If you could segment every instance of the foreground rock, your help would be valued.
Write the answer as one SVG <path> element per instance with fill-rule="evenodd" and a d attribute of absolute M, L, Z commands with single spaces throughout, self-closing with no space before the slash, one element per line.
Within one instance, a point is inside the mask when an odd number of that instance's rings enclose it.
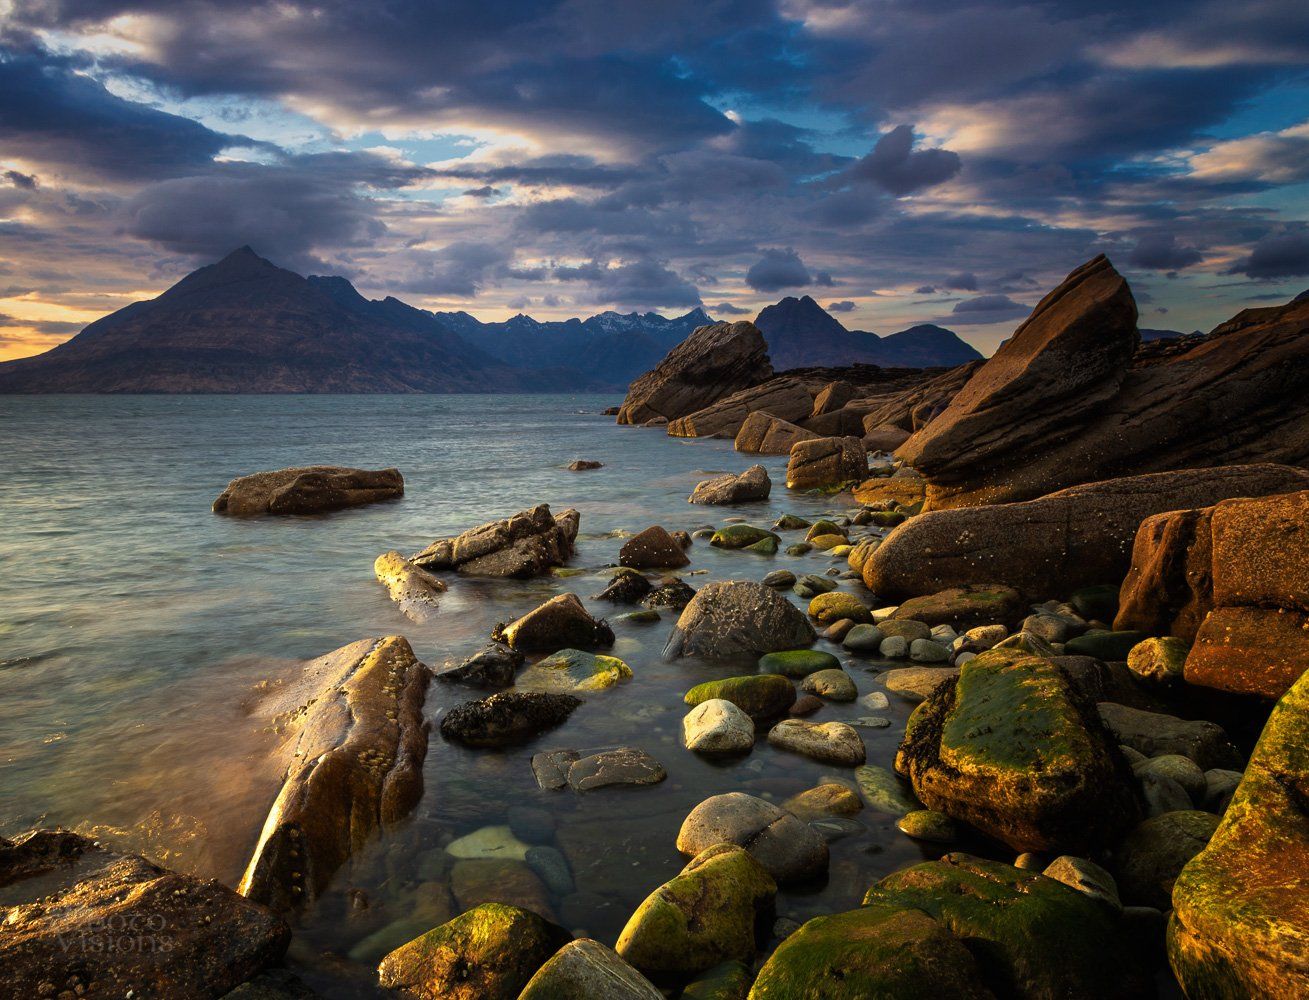
<path fill-rule="evenodd" d="M 1073 484 L 1149 472 L 1265 461 L 1303 464 L 1309 460 L 1309 366 L 1304 364 L 1303 333 L 1309 322 L 1309 300 L 1245 311 L 1206 337 L 1188 338 L 1186 348 L 1169 354 L 1137 352 L 1136 308 L 1126 283 L 1104 257 L 1097 257 L 1069 275 L 964 386 L 945 411 L 901 447 L 897 454 L 929 479 L 929 509 L 1006 502 L 1033 498 Z"/>
<path fill-rule="evenodd" d="M 861 440 L 856 437 L 829 437 L 798 442 L 791 448 L 787 471 L 786 484 L 789 489 L 816 489 L 862 482 L 868 474 L 867 453 Z"/>
<path fill-rule="evenodd" d="M 789 455 L 792 447 L 800 441 L 810 440 L 823 436 L 764 410 L 755 410 L 745 419 L 734 440 L 734 450 L 746 453 L 769 455 Z"/>
<path fill-rule="evenodd" d="M 948 588 L 1003 583 L 1035 599 L 1065 596 L 1077 589 L 1121 580 L 1131 564 L 1132 545 L 1141 522 L 1151 515 L 1183 506 L 1209 505 L 1233 497 L 1263 496 L 1309 487 L 1309 472 L 1280 465 L 1252 465 L 1149 474 L 1074 487 L 1027 502 L 934 511 L 914 517 L 891 533 L 862 565 L 863 582 L 878 595 L 891 598 L 939 592 Z"/>
<path fill-rule="evenodd" d="M 579 692 L 591 692 L 604 690 L 631 679 L 633 675 L 631 668 L 621 659 L 574 649 L 563 649 L 539 661 L 523 673 L 518 680 L 521 685 L 546 691 Z"/>
<path fill-rule="evenodd" d="M 1102 902 L 1044 875 L 962 854 L 948 854 L 939 861 L 919 864 L 888 876 L 872 887 L 865 896 L 864 905 L 920 910 L 937 920 L 985 960 L 979 962 L 982 983 L 997 996 L 1037 1000 L 1099 1000 L 1151 996 L 1148 981 L 1133 954 L 1118 914 Z"/>
<path fill-rule="evenodd" d="M 690 503 L 705 505 L 727 505 L 768 499 L 771 489 L 771 480 L 763 465 L 754 465 L 739 475 L 726 474 L 699 482 L 688 499 Z"/>
<path fill-rule="evenodd" d="M 1203 509 L 1176 510 L 1144 521 L 1137 534 L 1115 627 L 1164 633 L 1191 645 L 1182 671 L 1188 683 L 1276 700 L 1309 668 L 1309 537 L 1304 526 L 1309 520 L 1309 491 L 1251 499 L 1231 499 Z"/>
<path fill-rule="evenodd" d="M 822 837 L 808 825 L 792 814 L 762 799 L 741 792 L 733 792 L 714 796 L 697 805 L 684 821 L 677 837 L 677 849 L 686 855 L 696 855 L 718 844 L 734 844 L 745 848 L 778 883 L 801 881 L 821 875 L 828 866 L 828 848 Z"/>
<path fill-rule="evenodd" d="M 535 974 L 517 1000 L 657 1000 L 662 1000 L 662 995 L 652 984 L 605 945 L 590 939 L 579 939 L 564 946 Z"/>
<path fill-rule="evenodd" d="M 920 621 L 929 626 L 948 625 L 959 631 L 998 623 L 1011 624 L 1023 615 L 1025 609 L 1019 593 L 1011 587 L 1000 584 L 973 584 L 966 587 L 951 588 L 938 593 L 912 598 L 902 603 L 891 617 L 895 619 L 904 619 Z"/>
<path fill-rule="evenodd" d="M 717 436 L 735 438 L 750 414 L 759 411 L 765 411 L 787 420 L 797 420 L 809 415 L 813 405 L 813 395 L 801 380 L 790 377 L 780 377 L 733 393 L 704 408 L 679 419 L 669 420 L 668 435 L 680 437 L 700 437 Z"/>
<path fill-rule="evenodd" d="M 489 522 L 451 538 L 439 539 L 411 558 L 413 565 L 431 571 L 455 570 L 464 575 L 515 578 L 526 578 L 546 573 L 553 567 L 563 565 L 572 553 L 580 521 L 577 511 L 569 509 L 554 517 L 548 505 L 542 504 L 505 519 Z"/>
<path fill-rule="evenodd" d="M 446 668 L 435 674 L 438 680 L 463 684 L 473 687 L 493 689 L 507 687 L 513 684 L 517 671 L 525 661 L 524 654 L 501 643 L 492 642 L 457 665 Z"/>
<path fill-rule="evenodd" d="M 727 701 L 752 718 L 761 720 L 774 718 L 783 714 L 794 704 L 796 697 L 794 685 L 783 675 L 756 674 L 717 679 L 697 685 L 685 693 L 684 700 L 687 705 L 698 706 L 711 701 Z"/>
<path fill-rule="evenodd" d="M 443 737 L 471 746 L 503 746 L 522 741 L 562 724 L 580 704 L 581 700 L 569 694 L 534 692 L 505 691 L 481 700 L 464 703 L 450 710 L 442 721 L 440 730 Z"/>
<path fill-rule="evenodd" d="M 619 562 L 621 566 L 637 569 L 668 568 L 679 568 L 690 563 L 682 547 L 662 526 L 654 525 L 629 538 L 620 549 Z"/>
<path fill-rule="evenodd" d="M 473 908 L 386 955 L 378 967 L 380 986 L 427 1000 L 515 1000 L 532 977 L 553 954 L 572 939 L 566 930 L 523 908 L 497 903 L 486 903 Z"/>
<path fill-rule="evenodd" d="M 667 355 L 656 368 L 632 382 L 616 419 L 619 424 L 643 424 L 660 418 L 671 421 L 695 412 L 739 390 L 759 384 L 772 376 L 772 369 L 762 333 L 751 322 L 715 323 L 699 328 Z"/>
<path fill-rule="evenodd" d="M 820 724 L 798 719 L 787 719 L 778 723 L 769 731 L 768 740 L 771 745 L 803 755 L 822 762 L 851 767 L 863 764 L 866 758 L 864 745 L 857 731 L 845 723 L 834 721 Z"/>
<path fill-rule="evenodd" d="M 777 883 L 750 853 L 738 846 L 721 842 L 701 852 L 674 878 L 657 889 L 634 912 L 618 938 L 615 951 L 638 970 L 653 978 L 694 976 L 727 961 L 753 962 L 758 940 L 771 924 Z"/>
<path fill-rule="evenodd" d="M 236 516 L 316 514 L 400 498 L 404 493 L 403 478 L 397 469 L 367 470 L 328 466 L 313 466 L 264 472 L 234 479 L 212 504 L 212 511 Z"/>
<path fill-rule="evenodd" d="M 282 958 L 292 935 L 284 920 L 215 881 L 201 880 L 160 868 L 139 857 L 116 854 L 83 837 L 61 830 L 36 830 L 12 841 L 0 839 L 0 967 L 3 971 L 3 994 L 15 998 L 64 997 L 161 997 L 196 1000 L 222 996 Z"/>
<path fill-rule="evenodd" d="M 968 823 L 1019 851 L 1059 852 L 1080 855 L 1115 841 L 1137 821 L 1139 809 L 1129 769 L 1101 722 L 1093 703 L 1073 687 L 1062 670 L 1047 660 L 1013 651 L 991 650 L 964 664 L 956 681 L 946 680 L 913 713 L 896 761 L 897 770 L 909 777 L 919 799 L 927 806 Z"/>
<path fill-rule="evenodd" d="M 427 752 L 429 726 L 421 714 L 431 671 L 417 660 L 403 636 L 361 640 L 305 664 L 301 686 L 277 694 L 262 708 L 285 726 L 275 759 L 285 777 L 237 891 L 282 913 L 312 902 L 324 891 L 333 875 L 376 831 L 405 817 L 423 794 L 422 764 Z"/>
<path fill-rule="evenodd" d="M 399 606 L 402 613 L 413 621 L 424 622 L 437 611 L 439 595 L 449 589 L 445 583 L 427 571 L 419 568 L 407 560 L 399 552 L 392 550 L 375 559 L 374 571 L 378 581 L 387 587 L 390 598 Z"/>
<path fill-rule="evenodd" d="M 982 984 L 978 966 L 968 949 L 940 922 L 917 910 L 870 904 L 857 910 L 813 918 L 785 940 L 762 967 L 750 993 L 750 1000 L 792 1000 L 799 997 L 846 998 L 887 998 L 973 1000 L 992 1000 L 994 994 Z"/>
<path fill-rule="evenodd" d="M 1168 949 L 1172 969 L 1189 997 L 1259 996 L 1281 1000 L 1309 996 L 1309 894 L 1305 890 L 1305 874 L 1309 866 L 1309 678 L 1306 673 L 1286 692 L 1270 716 L 1238 789 L 1209 845 L 1182 870 L 1173 891 L 1173 914 L 1169 924 Z"/>
<path fill-rule="evenodd" d="M 764 654 L 809 646 L 816 640 L 816 634 L 802 612 L 775 591 L 758 583 L 746 581 L 712 582 L 701 589 L 684 609 L 664 649 L 665 658 L 671 659 L 683 656 L 697 656 L 713 659 L 740 657 L 756 658 Z"/>
<path fill-rule="evenodd" d="M 725 754 L 745 752 L 752 748 L 755 738 L 754 723 L 750 716 L 735 704 L 725 699 L 713 698 L 698 703 L 683 719 L 683 742 L 687 749 L 705 754 Z"/>
<path fill-rule="evenodd" d="M 575 594 L 565 593 L 556 596 L 517 620 L 507 625 L 497 625 L 492 634 L 492 639 L 521 651 L 552 651 L 567 647 L 588 650 L 612 646 L 614 642 L 613 630 L 603 621 L 592 617 Z"/>

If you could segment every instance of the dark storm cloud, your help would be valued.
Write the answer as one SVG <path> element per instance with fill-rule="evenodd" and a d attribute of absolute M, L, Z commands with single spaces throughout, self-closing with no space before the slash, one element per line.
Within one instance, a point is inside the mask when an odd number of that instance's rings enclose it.
<path fill-rule="evenodd" d="M 1309 231 L 1297 231 L 1268 236 L 1256 243 L 1249 256 L 1235 263 L 1228 273 L 1244 274 L 1252 278 L 1265 279 L 1289 278 L 1309 275 Z"/>
<path fill-rule="evenodd" d="M 598 261 L 579 266 L 562 267 L 554 269 L 554 276 L 561 280 L 587 283 L 590 302 L 640 307 L 655 305 L 671 307 L 693 307 L 701 304 L 701 298 L 697 287 L 661 261 L 646 259 L 606 266 Z"/>
<path fill-rule="evenodd" d="M 1178 244 L 1176 236 L 1172 234 L 1159 234 L 1141 238 L 1128 256 L 1128 263 L 1140 267 L 1157 270 L 1176 271 L 1201 262 L 1204 256 L 1195 248 Z"/>
<path fill-rule="evenodd" d="M 977 276 L 971 272 L 962 272 L 943 279 L 942 283 L 946 288 L 967 291 L 976 291 L 979 286 Z"/>
<path fill-rule="evenodd" d="M 810 272 L 796 251 L 790 248 L 772 248 L 763 250 L 761 256 L 748 270 L 745 281 L 753 290 L 764 292 L 774 292 L 779 290 L 806 286 L 814 282 L 815 278 Z"/>
<path fill-rule="evenodd" d="M 401 290 L 422 295 L 473 297 L 490 281 L 503 277 L 511 268 L 512 254 L 501 245 L 484 242 L 461 241 L 450 244 L 438 251 L 409 251 L 405 260 L 410 277 L 402 284 Z"/>
<path fill-rule="evenodd" d="M 900 125 L 878 139 L 872 151 L 850 168 L 849 174 L 852 179 L 872 182 L 893 195 L 903 196 L 943 183 L 958 174 L 961 168 L 961 159 L 956 153 L 943 149 L 923 149 L 915 151 L 913 129 L 908 125 Z"/>
<path fill-rule="evenodd" d="M 846 313 L 854 311 L 856 307 L 856 303 L 849 300 L 843 300 L 841 301 L 831 302 L 826 306 L 827 312 L 838 313 Z"/>
<path fill-rule="evenodd" d="M 718 304 L 706 307 L 710 315 L 715 316 L 721 316 L 744 315 L 748 314 L 752 311 L 735 305 L 729 302 L 720 302 Z"/>
<path fill-rule="evenodd" d="M 961 325 L 987 324 L 1026 317 L 1032 308 L 1015 301 L 1005 295 L 997 294 L 988 294 L 965 300 L 956 304 L 949 316 L 941 321 Z"/>
<path fill-rule="evenodd" d="M 5 170 L 2 176 L 14 187 L 29 190 L 34 190 L 39 185 L 36 176 L 23 173 L 16 170 Z"/>

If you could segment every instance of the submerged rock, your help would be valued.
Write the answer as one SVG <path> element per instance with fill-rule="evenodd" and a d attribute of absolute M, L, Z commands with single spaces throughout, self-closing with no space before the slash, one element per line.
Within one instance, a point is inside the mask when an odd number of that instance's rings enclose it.
<path fill-rule="evenodd" d="M 459 683 L 478 688 L 501 688 L 513 685 L 517 671 L 525 661 L 524 654 L 502 643 L 492 642 L 457 665 L 439 671 L 436 675 L 437 680 Z"/>
<path fill-rule="evenodd" d="M 800 610 L 773 590 L 757 583 L 744 581 L 727 581 L 708 584 L 697 593 L 682 613 L 665 647 L 664 657 L 699 656 L 714 659 L 738 657 L 757 657 L 764 654 L 810 646 L 816 639 L 816 634 Z"/>
<path fill-rule="evenodd" d="M 292 935 L 284 919 L 216 882 L 172 872 L 135 856 L 116 854 L 77 834 L 60 830 L 35 830 L 12 840 L 0 839 L 0 965 L 5 995 L 13 998 L 131 996 L 194 1000 L 222 996 L 282 958 Z"/>
<path fill-rule="evenodd" d="M 423 793 L 422 764 L 427 752 L 429 727 L 421 712 L 431 672 L 417 660 L 405 638 L 396 636 L 355 642 L 304 665 L 302 686 L 276 695 L 267 709 L 279 720 L 288 720 L 276 755 L 284 778 L 237 891 L 278 911 L 290 911 L 314 900 L 325 890 L 332 876 L 378 829 L 406 817 Z"/>
<path fill-rule="evenodd" d="M 379 985 L 427 1000 L 515 1000 L 539 968 L 560 948 L 572 939 L 570 933 L 525 908 L 497 903 L 483 903 L 388 954 L 379 965 Z"/>
<path fill-rule="evenodd" d="M 565 592 L 551 599 L 509 625 L 497 625 L 492 634 L 493 639 L 522 651 L 553 651 L 563 648 L 594 649 L 612 646 L 614 642 L 613 630 L 603 621 L 593 618 L 575 594 Z"/>
<path fill-rule="evenodd" d="M 313 466 L 262 472 L 234 479 L 212 504 L 212 511 L 238 516 L 315 514 L 400 498 L 404 493 L 403 478 L 397 469 L 367 470 L 328 466 Z"/>
<path fill-rule="evenodd" d="M 505 691 L 481 700 L 463 703 L 450 710 L 442 721 L 440 730 L 443 737 L 471 746 L 502 746 L 521 741 L 562 724 L 582 702 L 571 694 Z"/>
<path fill-rule="evenodd" d="M 525 578 L 548 573 L 552 567 L 561 566 L 572 553 L 580 519 L 577 511 L 570 509 L 555 517 L 547 504 L 541 504 L 505 519 L 489 522 L 464 532 L 457 537 L 439 539 L 409 560 L 420 568 L 433 571 L 455 570 L 464 575 L 498 577 Z"/>
<path fill-rule="evenodd" d="M 447 585 L 432 574 L 415 566 L 396 551 L 392 550 L 379 556 L 374 562 L 374 571 L 378 581 L 387 587 L 390 598 L 398 605 L 405 616 L 416 622 L 424 622 L 437 611 L 438 597 L 448 589 Z"/>
<path fill-rule="evenodd" d="M 632 679 L 632 669 L 622 660 L 611 656 L 599 655 L 576 649 L 563 649 L 536 663 L 519 677 L 519 684 L 530 687 L 539 687 L 546 690 L 572 692 L 590 692 L 603 690 Z"/>
<path fill-rule="evenodd" d="M 688 499 L 689 503 L 705 505 L 724 505 L 765 500 L 769 497 L 771 490 L 771 480 L 763 465 L 756 465 L 739 474 L 725 474 L 699 482 Z"/>
<path fill-rule="evenodd" d="M 714 796 L 698 804 L 685 819 L 677 838 L 677 849 L 684 854 L 695 855 L 718 844 L 734 844 L 745 848 L 778 883 L 806 880 L 822 874 L 828 866 L 828 849 L 822 837 L 797 817 L 762 799 L 741 792 L 733 792 Z"/>
<path fill-rule="evenodd" d="M 613 786 L 643 786 L 657 784 L 667 778 L 667 772 L 661 764 L 646 752 L 637 748 L 626 747 L 602 752 L 578 759 L 569 767 L 567 777 L 568 783 L 575 791 L 582 792 Z"/>

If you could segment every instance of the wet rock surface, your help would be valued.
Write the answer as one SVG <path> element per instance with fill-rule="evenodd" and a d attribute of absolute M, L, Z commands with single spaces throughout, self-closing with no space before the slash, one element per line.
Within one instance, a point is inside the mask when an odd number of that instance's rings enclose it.
<path fill-rule="evenodd" d="M 367 470 L 330 466 L 312 466 L 262 472 L 234 479 L 212 504 L 213 512 L 236 516 L 316 514 L 401 498 L 404 493 L 403 477 L 397 469 Z"/>
<path fill-rule="evenodd" d="M 525 578 L 545 574 L 553 567 L 563 565 L 572 553 L 580 521 L 577 511 L 569 509 L 556 516 L 552 514 L 548 505 L 542 504 L 504 519 L 488 522 L 452 538 L 439 539 L 409 559 L 418 568 L 431 571 L 454 570 L 464 575 L 494 577 Z"/>

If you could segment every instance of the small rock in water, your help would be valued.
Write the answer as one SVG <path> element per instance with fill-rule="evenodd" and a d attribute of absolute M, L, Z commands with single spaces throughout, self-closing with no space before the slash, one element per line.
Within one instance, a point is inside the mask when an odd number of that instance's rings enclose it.
<path fill-rule="evenodd" d="M 809 544 L 804 542 L 790 544 L 785 550 L 786 554 L 793 557 L 802 556 L 811 551 L 813 547 Z"/>
<path fill-rule="evenodd" d="M 910 652 L 910 643 L 904 636 L 895 635 L 884 638 L 879 645 L 878 650 L 880 656 L 886 659 L 906 659 Z"/>
<path fill-rule="evenodd" d="M 864 745 L 856 730 L 842 722 L 813 723 L 798 719 L 786 719 L 776 724 L 767 735 L 769 743 L 781 749 L 789 750 L 821 761 L 849 766 L 862 764 L 866 758 Z"/>
<path fill-rule="evenodd" d="M 823 638 L 835 643 L 842 643 L 845 637 L 857 625 L 852 619 L 840 619 L 829 626 L 823 633 Z"/>
<path fill-rule="evenodd" d="M 918 702 L 927 699 L 942 681 L 958 676 L 960 671 L 957 667 L 916 667 L 891 670 L 884 675 L 883 679 L 889 691 L 907 700 Z"/>
<path fill-rule="evenodd" d="M 837 585 L 829 579 L 815 574 L 804 574 L 797 579 L 793 587 L 794 592 L 800 597 L 807 600 L 811 599 L 821 594 L 835 590 Z"/>
<path fill-rule="evenodd" d="M 482 858 L 524 860 L 529 846 L 516 838 L 509 826 L 487 826 L 452 841 L 445 849 L 450 856 L 461 859 L 470 858 Z"/>
<path fill-rule="evenodd" d="M 556 825 L 552 814 L 547 810 L 537 807 L 525 805 L 510 806 L 507 812 L 507 823 L 514 836 L 529 844 L 547 844 L 553 840 Z"/>
<path fill-rule="evenodd" d="M 502 746 L 529 738 L 563 723 L 582 702 L 572 695 L 553 693 L 505 691 L 481 700 L 461 704 L 450 710 L 442 720 L 440 731 L 445 738 L 472 746 Z"/>
<path fill-rule="evenodd" d="M 842 702 L 854 701 L 857 696 L 857 690 L 853 681 L 845 671 L 838 668 L 820 670 L 807 675 L 802 682 L 802 690 L 833 701 Z"/>
<path fill-rule="evenodd" d="M 732 792 L 714 796 L 700 803 L 688 814 L 678 834 L 676 846 L 683 854 L 694 855 L 707 848 L 722 843 L 732 843 L 745 847 L 778 882 L 795 882 L 812 878 L 826 871 L 829 859 L 826 843 L 820 835 L 796 816 L 758 797 L 739 792 Z"/>
<path fill-rule="evenodd" d="M 758 668 L 762 673 L 775 674 L 793 678 L 801 678 L 819 671 L 839 669 L 840 663 L 836 657 L 829 653 L 820 650 L 798 649 L 766 654 L 758 660 Z"/>
<path fill-rule="evenodd" d="M 696 591 L 678 578 L 664 583 L 650 592 L 641 602 L 647 607 L 653 609 L 663 608 L 680 611 L 685 608 L 695 596 Z"/>
<path fill-rule="evenodd" d="M 892 724 L 892 720 L 888 718 L 879 716 L 862 716 L 854 719 L 851 724 L 861 728 L 878 729 L 889 728 Z"/>
<path fill-rule="evenodd" d="M 946 646 L 930 639 L 915 639 L 910 646 L 910 658 L 913 662 L 924 663 L 944 663 L 950 660 L 950 651 Z"/>
<path fill-rule="evenodd" d="M 599 753 L 579 759 L 571 765 L 568 771 L 568 784 L 575 790 L 581 792 L 617 785 L 642 786 L 656 784 L 666 779 L 668 773 L 660 763 L 643 750 L 628 747 Z"/>
<path fill-rule="evenodd" d="M 591 460 L 576 459 L 567 465 L 567 471 L 588 471 L 598 469 L 604 467 L 602 462 Z"/>
<path fill-rule="evenodd" d="M 616 603 L 633 604 L 652 591 L 652 584 L 644 575 L 634 569 L 623 567 L 612 576 L 608 585 L 593 598 Z"/>
<path fill-rule="evenodd" d="M 526 852 L 525 859 L 527 863 L 552 893 L 557 896 L 566 896 L 574 891 L 575 885 L 569 866 L 563 854 L 552 846 L 531 846 Z"/>
<path fill-rule="evenodd" d="M 789 514 L 785 514 L 777 519 L 773 526 L 778 530 L 794 530 L 805 529 L 811 527 L 811 522 L 803 518 Z"/>
<path fill-rule="evenodd" d="M 865 765 L 856 769 L 855 777 L 860 793 L 869 807 L 875 811 L 900 816 L 923 808 L 914 798 L 894 773 L 883 767 L 871 765 Z"/>
<path fill-rule="evenodd" d="M 762 581 L 765 586 L 785 589 L 792 586 L 796 580 L 796 575 L 788 570 L 782 569 L 773 571 L 765 575 Z"/>
<path fill-rule="evenodd" d="M 504 644 L 493 642 L 458 665 L 442 670 L 436 674 L 437 679 L 482 688 L 501 688 L 513 684 L 517 669 L 526 661 L 524 654 Z"/>
<path fill-rule="evenodd" d="M 859 700 L 859 705 L 863 708 L 873 711 L 882 711 L 888 709 L 890 704 L 888 696 L 884 693 L 879 691 L 875 691 L 863 696 Z"/>
<path fill-rule="evenodd" d="M 803 695 L 797 699 L 788 711 L 788 716 L 799 717 L 811 715 L 823 707 L 823 700 L 813 695 Z"/>
<path fill-rule="evenodd" d="M 749 750 L 753 745 L 755 737 L 754 721 L 747 714 L 734 704 L 723 699 L 710 699 L 695 706 L 683 719 L 683 731 L 684 743 L 687 749 L 703 753 L 735 753 Z"/>
<path fill-rule="evenodd" d="M 934 810 L 916 809 L 902 816 L 896 823 L 897 828 L 910 837 L 930 842 L 948 844 L 955 842 L 958 838 L 958 829 L 953 819 L 943 813 Z"/>
<path fill-rule="evenodd" d="M 650 624 L 657 623 L 662 620 L 659 612 L 651 609 L 624 613 L 617 616 L 612 620 L 615 622 L 622 622 L 630 624 Z"/>
<path fill-rule="evenodd" d="M 567 783 L 568 768 L 581 757 L 578 751 L 569 749 L 556 749 L 535 754 L 530 761 L 533 773 L 539 787 L 544 790 L 552 790 L 563 788 Z"/>
<path fill-rule="evenodd" d="M 843 647 L 851 652 L 863 654 L 873 654 L 878 652 L 885 636 L 877 625 L 865 624 L 855 624 L 845 635 L 842 641 Z"/>

